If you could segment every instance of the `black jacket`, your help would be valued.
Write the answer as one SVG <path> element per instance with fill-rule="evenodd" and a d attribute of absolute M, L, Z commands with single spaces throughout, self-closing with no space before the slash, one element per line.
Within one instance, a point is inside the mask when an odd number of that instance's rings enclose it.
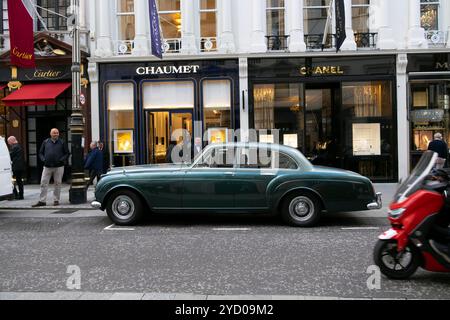
<path fill-rule="evenodd" d="M 17 143 L 11 147 L 10 154 L 12 165 L 12 171 L 15 172 L 25 171 L 25 166 L 24 153 L 22 147 Z"/>
<path fill-rule="evenodd" d="M 440 158 L 442 158 L 447 159 L 448 149 L 447 145 L 444 141 L 440 140 L 434 140 L 429 143 L 428 150 L 434 151 L 434 152 L 438 153 Z"/>
<path fill-rule="evenodd" d="M 43 162 L 45 167 L 51 168 L 55 168 L 64 166 L 70 154 L 67 146 L 63 140 L 59 139 L 54 142 L 49 138 L 42 143 L 39 153 L 39 159 Z"/>

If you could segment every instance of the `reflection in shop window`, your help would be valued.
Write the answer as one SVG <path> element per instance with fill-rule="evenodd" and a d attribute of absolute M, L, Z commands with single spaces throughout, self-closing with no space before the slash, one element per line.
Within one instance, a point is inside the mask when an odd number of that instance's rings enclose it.
<path fill-rule="evenodd" d="M 109 131 L 108 136 L 109 144 L 108 144 L 113 166 L 124 166 L 136 164 L 134 154 L 129 153 L 130 148 L 135 150 L 135 144 L 133 140 L 134 126 L 134 89 L 133 84 L 122 83 L 107 84 L 107 98 L 108 120 Z M 131 138 L 126 141 L 124 140 L 131 135 Z M 123 146 L 129 146 L 126 148 Z"/>
<path fill-rule="evenodd" d="M 370 81 L 366 82 L 346 82 L 342 89 L 342 95 L 343 107 L 351 116 L 359 118 L 381 117 L 390 116 L 391 112 L 392 99 L 391 95 L 390 82 L 384 81 Z"/>
<path fill-rule="evenodd" d="M 217 142 L 227 142 L 228 128 L 231 128 L 231 80 L 206 80 L 202 82 L 203 102 L 203 110 L 205 131 L 208 131 L 209 137 L 208 141 Z"/>

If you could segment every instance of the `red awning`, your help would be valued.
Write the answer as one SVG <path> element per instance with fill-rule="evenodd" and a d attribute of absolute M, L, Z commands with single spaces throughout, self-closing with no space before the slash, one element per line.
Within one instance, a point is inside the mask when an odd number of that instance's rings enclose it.
<path fill-rule="evenodd" d="M 12 93 L 3 99 L 2 100 L 6 106 L 14 107 L 19 106 L 46 105 L 56 105 L 56 98 L 71 86 L 71 83 L 46 83 L 44 84 L 33 84 L 25 85 L 20 89 Z"/>
<path fill-rule="evenodd" d="M 0 85 L 0 90 L 2 90 L 8 87 L 7 86 L 6 84 L 4 85 Z"/>

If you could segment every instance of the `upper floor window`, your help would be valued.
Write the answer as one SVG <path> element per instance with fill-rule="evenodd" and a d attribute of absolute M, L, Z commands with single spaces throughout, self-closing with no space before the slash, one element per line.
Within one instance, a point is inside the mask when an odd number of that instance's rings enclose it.
<path fill-rule="evenodd" d="M 40 16 L 42 17 L 42 22 L 39 18 L 38 23 L 38 30 L 42 31 L 46 29 L 52 31 L 56 31 L 67 30 L 67 11 L 70 4 L 70 0 L 37 0 L 37 9 Z"/>
<path fill-rule="evenodd" d="M 134 0 L 117 0 L 116 5 L 116 9 L 118 28 L 117 33 L 118 40 L 134 40 L 135 36 L 135 21 L 134 4 Z"/>
<path fill-rule="evenodd" d="M 217 49 L 217 44 L 216 40 L 217 34 L 217 5 L 216 0 L 200 0 L 200 27 L 201 47 L 201 51 L 209 51 Z"/>
<path fill-rule="evenodd" d="M 158 1 L 159 8 L 158 11 L 159 11 L 160 23 L 162 31 L 162 37 L 165 39 L 176 39 L 181 38 L 181 7 L 180 0 L 165 0 L 163 1 Z"/>
<path fill-rule="evenodd" d="M 266 10 L 267 32 L 267 36 L 278 36 L 285 35 L 285 0 L 266 0 Z"/>
<path fill-rule="evenodd" d="M 316 49 L 327 48 L 332 47 L 333 40 L 332 39 L 332 23 L 328 23 L 327 33 L 328 35 L 326 40 L 323 42 L 323 38 L 326 26 L 327 28 L 328 13 L 330 6 L 330 0 L 304 0 L 304 25 L 305 41 L 308 49 Z"/>
<path fill-rule="evenodd" d="M 369 20 L 370 0 L 352 0 L 352 26 L 355 33 L 369 33 Z"/>
<path fill-rule="evenodd" d="M 439 13 L 440 1 L 438 0 L 421 0 L 421 26 L 426 30 L 439 30 Z"/>
<path fill-rule="evenodd" d="M 9 31 L 8 15 L 7 8 L 7 0 L 0 0 L 0 4 L 1 8 L 0 9 L 1 17 L 0 34 L 4 34 L 4 33 Z"/>

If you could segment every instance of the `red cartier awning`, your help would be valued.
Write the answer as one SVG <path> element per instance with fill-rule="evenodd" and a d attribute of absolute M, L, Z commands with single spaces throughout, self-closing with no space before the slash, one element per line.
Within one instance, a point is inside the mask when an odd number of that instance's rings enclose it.
<path fill-rule="evenodd" d="M 2 90 L 8 86 L 6 85 L 0 85 L 0 90 Z"/>
<path fill-rule="evenodd" d="M 44 84 L 33 84 L 25 85 L 18 90 L 12 93 L 6 97 L 2 99 L 6 106 L 14 107 L 21 106 L 46 105 L 56 105 L 56 98 L 72 85 L 69 83 L 46 83 Z"/>

